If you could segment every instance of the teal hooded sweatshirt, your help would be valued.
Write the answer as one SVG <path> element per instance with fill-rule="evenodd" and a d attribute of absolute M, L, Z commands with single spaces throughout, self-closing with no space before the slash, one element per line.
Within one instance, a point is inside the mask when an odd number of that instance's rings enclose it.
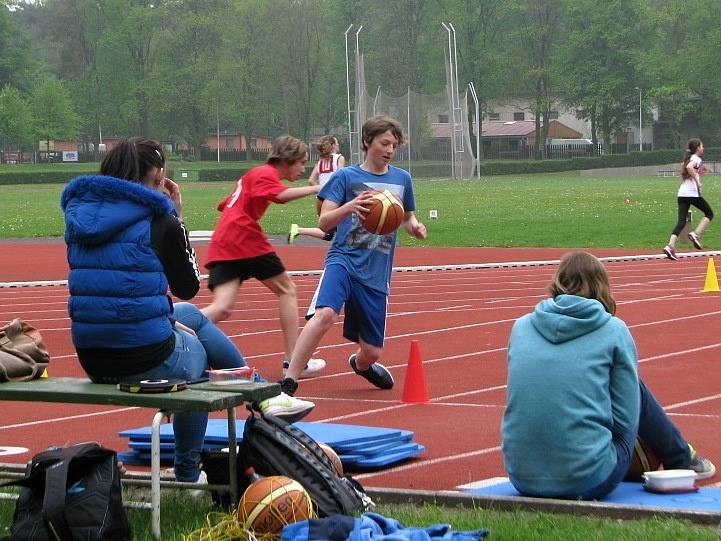
<path fill-rule="evenodd" d="M 534 312 L 516 320 L 511 333 L 508 350 L 507 404 L 502 423 L 502 446 L 505 467 L 512 483 L 522 494 L 549 497 L 573 497 L 594 487 L 606 480 L 616 466 L 616 453 L 612 441 L 614 435 L 634 433 L 638 427 L 640 395 L 637 371 L 637 353 L 633 339 L 625 323 L 607 312 L 599 301 L 572 295 L 560 295 L 537 304 Z"/>

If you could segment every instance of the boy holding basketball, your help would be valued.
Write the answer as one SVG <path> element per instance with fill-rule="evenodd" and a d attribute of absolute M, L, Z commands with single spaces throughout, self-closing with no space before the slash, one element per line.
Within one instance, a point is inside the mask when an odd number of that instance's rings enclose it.
<path fill-rule="evenodd" d="M 418 240 L 426 238 L 426 227 L 416 219 L 412 180 L 408 172 L 389 164 L 404 138 L 400 124 L 394 119 L 384 116 L 377 116 L 365 122 L 362 128 L 362 142 L 365 158 L 362 163 L 338 170 L 321 190 L 317 197 L 323 201 L 318 225 L 323 231 L 338 230 L 326 257 L 325 268 L 306 316 L 309 320 L 301 332 L 291 357 L 291 362 L 281 386 L 284 391 L 291 395 L 296 391 L 300 374 L 320 341 L 336 320 L 343 307 L 345 315 L 343 333 L 346 338 L 358 344 L 358 350 L 348 358 L 353 371 L 380 389 L 392 389 L 394 381 L 390 371 L 378 362 L 382 353 L 385 329 L 387 302 L 396 237 L 396 230 L 384 236 L 371 234 L 362 225 L 374 192 L 388 190 L 402 203 L 404 210 L 403 228 Z"/>

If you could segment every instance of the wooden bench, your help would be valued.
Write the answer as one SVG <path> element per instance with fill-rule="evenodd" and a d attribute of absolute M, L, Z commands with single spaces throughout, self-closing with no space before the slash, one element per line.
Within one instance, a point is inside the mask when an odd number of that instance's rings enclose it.
<path fill-rule="evenodd" d="M 276 383 L 249 383 L 219 386 L 206 383 L 193 384 L 181 392 L 151 394 L 129 393 L 118 390 L 115 385 L 93 383 L 86 379 L 59 377 L 51 377 L 24 382 L 0 383 L 0 400 L 126 406 L 158 409 L 152 421 L 151 440 L 151 502 L 149 508 L 152 513 L 152 536 L 160 540 L 160 426 L 163 418 L 176 411 L 227 411 L 228 433 L 229 442 L 236 440 L 236 423 L 235 408 L 243 403 L 259 401 L 278 395 L 281 387 Z M 229 484 L 227 488 L 235 502 L 238 497 L 237 472 L 237 450 L 235 445 L 229 445 Z"/>

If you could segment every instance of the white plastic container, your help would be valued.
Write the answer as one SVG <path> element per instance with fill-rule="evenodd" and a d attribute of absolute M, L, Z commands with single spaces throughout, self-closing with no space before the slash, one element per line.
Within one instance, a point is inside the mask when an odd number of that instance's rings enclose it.
<path fill-rule="evenodd" d="M 677 469 L 675 470 L 665 470 L 648 472 L 644 472 L 645 485 L 647 489 L 661 492 L 666 491 L 671 491 L 694 490 L 697 476 L 696 472 L 692 470 Z"/>
<path fill-rule="evenodd" d="M 244 367 L 240 368 L 235 368 L 208 370 L 210 384 L 219 385 L 231 385 L 252 382 L 255 370 L 253 367 Z"/>

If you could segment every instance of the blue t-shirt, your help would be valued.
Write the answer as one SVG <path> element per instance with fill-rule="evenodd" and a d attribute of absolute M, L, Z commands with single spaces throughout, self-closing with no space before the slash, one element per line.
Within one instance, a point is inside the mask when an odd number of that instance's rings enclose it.
<path fill-rule="evenodd" d="M 367 231 L 356 214 L 351 214 L 338 224 L 336 234 L 327 255 L 325 265 L 341 264 L 353 278 L 361 282 L 366 286 L 388 294 L 396 237 L 396 231 L 386 235 L 376 235 Z M 319 193 L 318 198 L 335 202 L 340 206 L 358 196 L 361 192 L 369 190 L 387 190 L 394 194 L 402 203 L 405 211 L 415 211 L 415 204 L 411 177 L 407 171 L 391 166 L 385 174 L 373 174 L 362 169 L 357 164 L 337 170 Z"/>

